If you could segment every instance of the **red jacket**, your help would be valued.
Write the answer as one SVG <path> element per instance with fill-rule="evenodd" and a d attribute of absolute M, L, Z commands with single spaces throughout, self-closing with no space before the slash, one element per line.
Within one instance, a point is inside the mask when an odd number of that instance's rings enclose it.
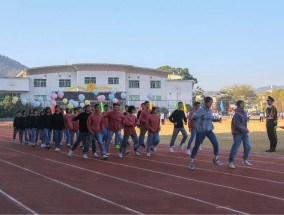
<path fill-rule="evenodd" d="M 74 129 L 73 128 L 73 125 L 72 120 L 74 117 L 74 115 L 70 114 L 65 114 L 64 117 L 64 123 L 65 129 L 70 130 Z"/>
<path fill-rule="evenodd" d="M 138 122 L 138 120 L 136 116 L 131 114 L 127 114 L 123 120 L 124 132 L 124 136 L 130 136 L 136 133 L 136 132 L 135 128 Z"/>
<path fill-rule="evenodd" d="M 108 125 L 109 131 L 116 132 L 120 131 L 122 128 L 122 122 L 125 117 L 121 112 L 117 111 L 109 111 L 111 112 L 107 112 L 103 117 L 108 119 Z"/>
<path fill-rule="evenodd" d="M 148 132 L 155 133 L 159 132 L 160 130 L 160 117 L 158 115 L 154 114 L 150 114 L 147 118 L 147 126 Z"/>
<path fill-rule="evenodd" d="M 108 118 L 106 117 L 104 117 L 103 120 L 104 120 L 104 124 L 105 128 L 108 128 L 109 122 Z M 102 115 L 104 116 L 109 112 L 103 112 Z"/>
<path fill-rule="evenodd" d="M 195 121 L 193 120 L 191 120 L 191 118 L 193 114 L 196 110 L 194 109 L 189 113 L 188 118 L 188 127 L 190 131 L 192 128 L 195 128 Z"/>
<path fill-rule="evenodd" d="M 151 114 L 151 110 L 144 109 L 143 111 L 142 109 L 140 116 L 139 115 L 140 127 L 143 128 L 147 128 L 147 117 Z"/>
<path fill-rule="evenodd" d="M 73 126 L 72 132 L 73 131 L 79 131 L 79 120 L 73 121 L 72 122 L 73 118 L 74 118 L 78 115 L 72 114 L 72 119 L 71 119 Z"/>
<path fill-rule="evenodd" d="M 89 132 L 94 133 L 99 133 L 103 132 L 104 128 L 104 122 L 103 117 L 101 113 L 93 113 L 88 117 L 87 122 L 87 127 Z"/>

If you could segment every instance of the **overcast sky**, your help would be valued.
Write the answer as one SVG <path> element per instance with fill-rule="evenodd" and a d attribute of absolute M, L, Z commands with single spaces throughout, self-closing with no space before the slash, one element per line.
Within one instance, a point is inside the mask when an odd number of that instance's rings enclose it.
<path fill-rule="evenodd" d="M 283 71 L 284 65 L 284 0 L 240 0 L 236 1 L 228 0 L 89 0 L 50 0 L 46 1 L 32 0 L 0 0 L 0 53 L 16 60 L 29 67 L 65 64 L 66 60 L 69 64 L 76 63 L 108 63 L 127 64 L 144 67 L 155 68 L 165 65 L 176 67 L 189 68 L 191 74 L 199 80 L 198 85 L 207 90 L 216 90 L 236 84 L 249 84 L 255 88 L 263 86 L 278 85 L 284 85 Z"/>

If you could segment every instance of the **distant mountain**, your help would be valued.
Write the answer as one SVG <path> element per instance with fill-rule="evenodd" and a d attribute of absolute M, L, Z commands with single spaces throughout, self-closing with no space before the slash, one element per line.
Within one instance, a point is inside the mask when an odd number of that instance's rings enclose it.
<path fill-rule="evenodd" d="M 26 66 L 10 58 L 0 54 L 0 77 L 14 77 L 22 70 L 27 68 Z"/>
<path fill-rule="evenodd" d="M 255 89 L 256 94 L 257 93 L 270 91 L 271 90 L 271 86 L 265 86 L 267 87 L 263 87 Z M 273 85 L 272 88 L 275 90 L 284 89 L 284 85 L 280 86 Z"/>

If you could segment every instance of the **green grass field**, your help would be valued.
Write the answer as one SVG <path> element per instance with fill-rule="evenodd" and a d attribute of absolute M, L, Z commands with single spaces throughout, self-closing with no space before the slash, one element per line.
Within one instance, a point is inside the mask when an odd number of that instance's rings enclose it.
<path fill-rule="evenodd" d="M 269 142 L 266 131 L 265 122 L 260 122 L 257 120 L 251 120 L 248 124 L 249 131 L 250 131 L 249 135 L 251 140 L 252 146 L 252 152 L 263 152 L 269 148 Z M 216 133 L 221 149 L 226 150 L 230 150 L 233 140 L 231 132 L 231 119 L 223 119 L 222 123 L 214 123 L 215 128 L 214 131 Z M 166 122 L 165 125 L 162 125 L 162 129 L 160 134 L 161 136 L 161 144 L 169 144 L 171 137 L 173 126 L 170 122 Z M 277 129 L 278 143 L 277 147 L 277 151 L 273 154 L 284 155 L 284 129 Z M 203 144 L 203 148 L 213 148 L 207 137 Z M 180 133 L 175 143 L 176 147 L 180 143 L 181 139 L 181 135 Z M 278 125 L 284 125 L 284 120 L 278 120 Z M 188 138 L 186 142 L 187 145 Z"/>

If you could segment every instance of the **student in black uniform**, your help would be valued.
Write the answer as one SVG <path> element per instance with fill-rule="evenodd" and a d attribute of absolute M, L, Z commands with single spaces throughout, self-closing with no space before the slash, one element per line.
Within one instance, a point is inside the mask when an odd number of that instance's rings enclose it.
<path fill-rule="evenodd" d="M 33 109 L 32 115 L 30 117 L 30 121 L 31 137 L 31 144 L 34 148 L 36 145 L 36 139 L 37 139 L 36 137 L 38 125 L 38 111 L 37 109 Z"/>
<path fill-rule="evenodd" d="M 21 112 L 22 111 L 17 111 L 16 117 L 14 118 L 13 125 L 14 130 L 13 131 L 13 142 L 15 142 L 16 136 L 19 131 L 20 122 Z M 20 132 L 19 134 L 19 140 L 20 138 Z"/>
<path fill-rule="evenodd" d="M 56 105 L 55 108 L 55 112 L 52 116 L 52 120 L 51 125 L 52 123 L 53 134 L 55 138 L 55 152 L 57 152 L 61 151 L 60 146 L 60 142 L 62 139 L 63 132 L 64 130 L 64 126 L 63 115 L 61 111 L 61 109 L 59 105 Z"/>
<path fill-rule="evenodd" d="M 51 149 L 50 148 L 52 133 L 52 113 L 50 108 L 48 107 L 46 107 L 44 111 L 43 120 L 43 126 L 42 124 L 43 130 L 43 143 L 42 147 L 46 147 L 47 149 Z"/>
<path fill-rule="evenodd" d="M 266 123 L 267 133 L 270 143 L 270 148 L 265 152 L 274 152 L 276 151 L 277 141 L 276 127 L 277 125 L 277 108 L 273 105 L 274 99 L 270 96 L 269 95 L 267 99 L 266 118 Z"/>
<path fill-rule="evenodd" d="M 31 117 L 33 114 L 33 110 L 31 109 L 30 108 L 29 113 L 26 117 L 26 122 L 27 130 L 28 142 L 27 142 L 30 146 L 31 144 L 31 138 L 32 140 L 31 135 Z"/>
<path fill-rule="evenodd" d="M 25 134 L 25 140 L 26 138 L 25 132 L 26 126 L 26 120 L 25 113 L 27 112 L 23 111 L 22 110 L 21 115 L 19 122 L 19 136 L 20 144 L 23 144 L 23 137 Z"/>
<path fill-rule="evenodd" d="M 85 107 L 85 111 L 80 113 L 80 114 L 73 118 L 72 121 L 76 121 L 79 120 L 79 135 L 76 141 L 66 156 L 71 157 L 76 148 L 78 147 L 81 141 L 83 141 L 84 146 L 86 145 L 86 139 L 89 134 L 89 132 L 87 126 L 87 121 L 89 116 L 90 116 L 92 108 L 90 105 L 86 105 Z M 84 147 L 83 154 L 85 154 L 86 149 L 85 148 L 87 147 Z"/>

